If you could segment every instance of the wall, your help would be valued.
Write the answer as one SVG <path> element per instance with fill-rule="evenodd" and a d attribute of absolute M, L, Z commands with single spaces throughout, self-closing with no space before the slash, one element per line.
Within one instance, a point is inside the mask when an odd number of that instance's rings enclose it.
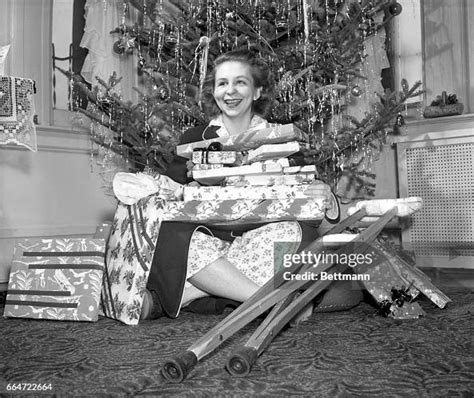
<path fill-rule="evenodd" d="M 37 84 L 37 92 L 35 102 L 40 124 L 37 128 L 38 144 L 38 152 L 34 153 L 21 147 L 12 145 L 0 146 L 0 283 L 7 281 L 11 258 L 16 240 L 27 237 L 52 236 L 90 235 L 94 233 L 98 225 L 104 221 L 112 219 L 116 203 L 114 198 L 106 195 L 102 187 L 102 180 L 100 176 L 100 167 L 94 166 L 91 172 L 90 143 L 87 132 L 71 128 L 50 126 L 51 110 L 49 105 L 51 96 L 50 81 L 49 45 L 51 0 L 0 0 L 0 45 L 11 44 L 11 49 L 6 62 L 6 75 L 34 78 Z"/>

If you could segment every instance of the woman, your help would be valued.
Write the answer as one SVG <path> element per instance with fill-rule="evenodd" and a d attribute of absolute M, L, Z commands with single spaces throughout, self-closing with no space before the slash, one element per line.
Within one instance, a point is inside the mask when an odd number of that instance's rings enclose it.
<path fill-rule="evenodd" d="M 289 222 L 270 223 L 262 226 L 238 226 L 230 230 L 202 226 L 198 224 L 169 223 L 162 224 L 155 255 L 156 259 L 151 270 L 142 312 L 142 319 L 156 318 L 164 314 L 176 318 L 180 309 L 203 297 L 216 296 L 239 302 L 245 301 L 273 276 L 274 267 L 272 250 L 274 241 L 294 242 L 289 251 L 295 252 L 303 248 L 317 237 L 317 229 L 309 223 Z M 265 62 L 248 51 L 238 50 L 221 55 L 215 61 L 213 70 L 206 79 L 203 95 L 203 100 L 208 112 L 213 118 L 208 125 L 193 128 L 186 132 L 181 140 L 181 144 L 223 136 L 239 134 L 250 129 L 265 128 L 268 124 L 264 118 L 270 104 L 272 83 L 269 69 Z M 189 183 L 185 158 L 177 158 L 166 174 L 177 182 Z M 330 195 L 330 188 L 319 180 L 309 185 L 306 194 L 310 196 Z"/>

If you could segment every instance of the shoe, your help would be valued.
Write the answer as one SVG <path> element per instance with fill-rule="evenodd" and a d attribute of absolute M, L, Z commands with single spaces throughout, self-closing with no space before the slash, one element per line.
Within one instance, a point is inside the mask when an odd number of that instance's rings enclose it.
<path fill-rule="evenodd" d="M 193 313 L 210 315 L 221 314 L 223 313 L 225 309 L 229 307 L 233 309 L 237 308 L 240 304 L 239 302 L 232 300 L 218 297 L 214 296 L 209 296 L 207 297 L 200 298 L 193 301 L 183 309 L 184 311 L 193 312 Z"/>
<path fill-rule="evenodd" d="M 145 292 L 141 309 L 140 320 L 150 320 L 157 319 L 164 316 L 164 312 L 159 300 L 157 293 L 153 290 L 145 289 Z"/>
<path fill-rule="evenodd" d="M 351 281 L 337 281 L 332 284 L 327 291 L 323 292 L 316 297 L 315 304 L 313 312 L 331 312 L 348 310 L 358 305 L 363 299 L 363 293 L 361 289 L 354 287 Z"/>
<path fill-rule="evenodd" d="M 354 288 L 351 281 L 339 281 L 332 284 L 329 289 L 322 292 L 315 298 L 313 302 L 308 303 L 290 322 L 290 327 L 294 327 L 308 320 L 313 313 L 334 312 L 348 310 L 358 305 L 363 299 L 363 293 L 360 289 Z"/>

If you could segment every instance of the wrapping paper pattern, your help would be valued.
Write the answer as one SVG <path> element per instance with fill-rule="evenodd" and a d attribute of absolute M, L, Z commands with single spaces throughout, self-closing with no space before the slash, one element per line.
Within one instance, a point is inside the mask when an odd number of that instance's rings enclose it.
<path fill-rule="evenodd" d="M 259 147 L 253 150 L 248 150 L 247 161 L 252 162 L 259 161 L 276 158 L 286 157 L 299 151 L 302 150 L 305 145 L 296 141 L 284 143 L 278 144 L 266 144 Z"/>
<path fill-rule="evenodd" d="M 223 150 L 233 150 L 240 151 L 254 149 L 264 144 L 269 144 L 284 143 L 290 141 L 307 141 L 307 137 L 305 133 L 292 124 L 278 125 L 257 130 L 248 131 L 238 135 L 221 137 L 179 145 L 177 147 L 177 155 L 191 159 L 194 148 L 207 148 L 213 142 L 220 142 L 223 146 Z"/>
<path fill-rule="evenodd" d="M 234 151 L 194 151 L 192 154 L 192 162 L 196 164 L 216 164 L 237 165 L 241 164 L 244 155 L 240 152 Z"/>
<path fill-rule="evenodd" d="M 281 221 L 304 220 L 323 220 L 327 205 L 326 198 L 322 197 L 321 198 L 305 199 L 295 199 L 245 200 L 210 200 L 206 201 L 196 200 L 186 202 L 182 201 L 167 202 L 164 214 L 164 219 L 171 221 L 197 221 L 211 223 L 218 223 L 227 221 L 247 223 L 248 222 L 266 222 Z"/>
<path fill-rule="evenodd" d="M 115 214 L 110 236 L 107 247 L 106 264 L 102 291 L 101 314 L 129 325 L 138 325 L 145 290 L 163 215 L 165 213 L 164 206 L 165 201 L 156 195 L 151 195 L 130 206 L 119 203 Z"/>
<path fill-rule="evenodd" d="M 266 174 L 261 174 L 226 177 L 223 183 L 226 186 L 263 186 L 286 185 L 293 186 L 291 185 L 309 184 L 313 182 L 315 178 L 314 173 L 300 173 L 288 175 L 277 173 L 270 173 Z"/>
<path fill-rule="evenodd" d="M 244 199 L 289 199 L 293 198 L 304 199 L 310 198 L 304 193 L 308 188 L 308 184 L 290 186 L 284 185 L 262 186 L 256 186 L 251 188 L 247 187 L 231 186 L 222 187 L 218 186 L 185 186 L 183 190 L 183 201 L 200 200 L 221 200 Z"/>
<path fill-rule="evenodd" d="M 375 242 L 374 246 L 383 253 L 386 257 L 390 259 L 391 264 L 397 273 L 402 278 L 408 282 L 408 284 L 413 286 L 426 296 L 436 305 L 440 308 L 444 308 L 448 302 L 453 301 L 447 296 L 431 282 L 430 278 L 419 269 L 410 265 L 397 254 L 393 248 L 386 244 L 381 242 Z"/>
<path fill-rule="evenodd" d="M 379 304 L 385 301 L 392 301 L 392 297 L 391 292 L 392 288 L 399 290 L 410 289 L 406 292 L 414 298 L 418 296 L 419 292 L 414 286 L 411 286 L 410 282 L 401 276 L 392 265 L 389 257 L 388 257 L 380 250 L 380 246 L 374 240 L 372 247 L 376 255 L 372 264 L 361 264 L 353 268 L 355 272 L 361 275 L 367 275 L 371 278 L 362 282 L 367 290 Z"/>
<path fill-rule="evenodd" d="M 423 272 L 416 268 L 411 266 L 404 260 L 400 256 L 397 252 L 386 243 L 379 241 L 372 242 L 372 248 L 377 255 L 376 260 L 374 264 L 361 264 L 354 268 L 354 271 L 360 274 L 370 275 L 370 279 L 362 282 L 366 288 L 378 303 L 389 302 L 393 301 L 392 293 L 392 289 L 405 291 L 410 296 L 414 299 L 421 293 L 425 295 L 435 304 L 442 309 L 451 299 L 432 284 L 430 280 Z M 398 306 L 394 303 L 392 304 L 390 316 L 399 319 L 405 319 L 416 318 L 423 315 L 423 312 L 417 303 L 405 301 L 402 306 Z"/>
<path fill-rule="evenodd" d="M 6 301 L 4 316 L 9 317 L 83 321 L 97 321 L 98 317 L 101 287 L 104 268 L 105 250 L 105 239 L 87 239 L 27 239 L 18 243 L 15 248 Z"/>
<path fill-rule="evenodd" d="M 34 103 L 32 97 L 35 92 L 35 82 L 30 79 L 16 77 L 0 76 L 0 144 L 7 144 L 11 143 L 23 146 L 35 152 L 37 151 L 37 146 L 36 129 L 33 120 L 35 113 Z"/>
<path fill-rule="evenodd" d="M 248 165 L 233 167 L 219 167 L 207 169 L 193 169 L 192 174 L 193 178 L 201 184 L 210 185 L 220 184 L 226 177 L 240 175 L 247 175 L 271 173 L 284 173 L 284 167 L 288 165 L 288 159 L 282 159 L 281 161 L 273 160 L 269 160 L 265 162 L 258 162 Z"/>

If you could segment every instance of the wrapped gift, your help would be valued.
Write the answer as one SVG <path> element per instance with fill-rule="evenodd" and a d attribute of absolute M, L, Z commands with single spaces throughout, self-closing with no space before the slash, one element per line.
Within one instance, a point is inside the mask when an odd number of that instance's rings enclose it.
<path fill-rule="evenodd" d="M 16 245 L 11 269 L 4 315 L 10 317 L 84 321 L 97 321 L 98 317 L 105 255 L 105 239 L 96 239 L 77 238 L 73 239 L 24 239 Z"/>
<path fill-rule="evenodd" d="M 235 151 L 211 151 L 204 150 L 200 151 L 194 151 L 192 154 L 192 162 L 196 164 L 214 164 L 237 165 L 241 165 L 243 158 L 243 153 Z"/>
<path fill-rule="evenodd" d="M 213 200 L 203 201 L 195 200 L 186 202 L 182 201 L 168 202 L 162 219 L 169 221 L 187 221 L 211 223 L 234 222 L 250 223 L 257 222 L 266 222 L 296 220 L 323 220 L 327 205 L 327 197 L 319 197 L 321 198 L 303 199 L 278 199 L 256 200 Z"/>
<path fill-rule="evenodd" d="M 247 156 L 247 162 L 251 163 L 253 162 L 277 158 L 286 157 L 302 150 L 306 145 L 302 143 L 295 141 L 285 143 L 277 144 L 266 144 L 259 147 L 253 150 L 249 150 Z"/>
<path fill-rule="evenodd" d="M 164 207 L 165 201 L 155 194 L 139 200 L 136 204 L 130 205 L 119 204 L 115 213 L 107 248 L 106 263 L 106 269 L 102 291 L 101 313 L 110 318 L 118 320 L 129 325 L 138 325 L 144 295 L 163 215 L 166 211 Z"/>
<path fill-rule="evenodd" d="M 215 163 L 213 164 L 196 164 L 193 166 L 192 171 L 201 170 L 210 170 L 214 169 L 223 168 L 224 166 L 224 164 L 219 164 Z"/>
<path fill-rule="evenodd" d="M 270 173 L 266 174 L 247 175 L 226 177 L 224 180 L 223 185 L 228 186 L 263 186 L 286 185 L 292 186 L 294 185 L 311 184 L 315 179 L 315 174 L 313 173 L 283 174 L 279 173 Z"/>
<path fill-rule="evenodd" d="M 301 174 L 299 173 L 307 174 L 311 174 L 315 175 L 316 173 L 316 166 L 314 165 L 306 165 L 304 166 L 296 166 L 284 167 L 283 172 L 285 174 Z"/>
<path fill-rule="evenodd" d="M 192 170 L 192 177 L 198 182 L 205 185 L 217 185 L 224 181 L 225 178 L 230 176 L 247 175 L 271 173 L 283 173 L 285 167 L 287 167 L 289 163 L 288 159 L 283 158 L 276 160 L 269 160 L 262 162 L 258 162 L 248 165 L 232 167 L 226 167 L 204 170 Z"/>
<path fill-rule="evenodd" d="M 453 301 L 441 291 L 431 282 L 430 278 L 419 269 L 409 264 L 396 252 L 396 250 L 387 243 L 383 242 L 375 242 L 374 247 L 382 253 L 383 253 L 385 257 L 390 259 L 391 264 L 398 275 L 406 281 L 410 285 L 414 287 L 426 296 L 436 305 L 440 308 L 444 308 L 448 302 Z"/>
<path fill-rule="evenodd" d="M 208 148 L 211 143 L 218 142 L 222 145 L 222 150 L 228 150 L 241 151 L 255 149 L 262 145 L 267 144 L 283 143 L 291 141 L 296 141 L 307 142 L 307 135 L 293 124 L 287 124 L 285 125 L 275 125 L 267 128 L 247 131 L 241 134 L 222 137 L 218 137 L 202 141 L 184 144 L 177 146 L 177 155 L 191 159 L 194 148 Z"/>
<path fill-rule="evenodd" d="M 308 184 L 290 186 L 284 185 L 262 186 L 257 186 L 250 189 L 248 187 L 230 186 L 223 187 L 217 186 L 185 186 L 183 192 L 183 201 L 200 200 L 221 200 L 244 199 L 283 199 L 300 198 L 304 199 L 309 197 L 305 193 L 308 188 Z"/>
<path fill-rule="evenodd" d="M 379 304 L 386 302 L 392 302 L 392 290 L 403 291 L 413 299 L 417 297 L 419 292 L 409 281 L 401 276 L 393 266 L 390 258 L 386 256 L 384 252 L 379 249 L 378 243 L 375 240 L 368 251 L 369 256 L 365 262 L 359 263 L 353 269 L 356 273 L 364 277 L 362 282 L 367 290 Z M 354 252 L 359 250 L 362 246 L 356 246 Z"/>

